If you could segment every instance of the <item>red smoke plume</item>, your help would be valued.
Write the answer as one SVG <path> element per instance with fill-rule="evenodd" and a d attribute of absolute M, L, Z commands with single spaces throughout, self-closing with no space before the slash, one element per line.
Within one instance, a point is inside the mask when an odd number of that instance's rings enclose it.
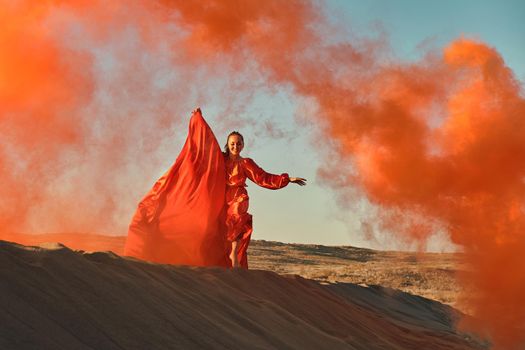
<path fill-rule="evenodd" d="M 370 200 L 385 209 L 382 226 L 394 232 L 424 238 L 440 227 L 450 232 L 453 242 L 463 246 L 473 268 L 473 273 L 462 277 L 474 292 L 464 299 L 482 322 L 477 326 L 490 334 L 498 347 L 508 349 L 524 344 L 525 306 L 521 301 L 525 289 L 525 265 L 520 263 L 520 258 L 525 252 L 524 182 L 525 176 L 525 102 L 521 95 L 521 87 L 496 51 L 481 43 L 461 39 L 447 46 L 441 59 L 421 63 L 417 66 L 383 68 L 370 80 L 359 81 L 357 86 L 369 95 L 342 93 L 336 78 L 324 84 L 323 91 L 315 92 L 328 123 L 327 134 L 339 140 L 341 159 L 353 162 L 357 172 L 346 178 L 348 183 L 362 188 Z M 332 174 L 322 171 L 323 178 L 330 180 Z M 327 86 L 333 86 L 334 95 L 330 96 Z"/>
<path fill-rule="evenodd" d="M 77 146 L 83 142 L 83 136 L 80 130 L 83 117 L 78 110 L 78 106 L 88 101 L 92 88 L 92 81 L 85 71 L 79 70 L 78 66 L 90 67 L 89 57 L 64 47 L 50 35 L 50 29 L 44 22 L 48 11 L 44 2 L 38 4 L 21 2 L 15 5 L 2 2 L 0 14 L 0 125 L 2 132 L 0 151 L 0 181 L 2 185 L 2 199 L 0 203 L 0 226 L 5 227 L 15 226 L 29 209 L 29 203 L 39 201 L 44 195 L 39 189 L 39 184 L 32 179 L 39 179 L 40 187 L 51 179 L 53 171 L 62 165 L 58 164 L 58 154 L 63 153 L 63 148 Z"/>
<path fill-rule="evenodd" d="M 150 157 L 161 147 L 159 131 L 172 125 L 172 112 L 192 110 L 183 103 L 189 96 L 158 85 L 171 69 L 190 79 L 197 77 L 196 68 L 221 79 L 221 64 L 243 71 L 257 69 L 268 83 L 289 85 L 297 95 L 308 97 L 317 103 L 318 111 L 314 117 L 323 135 L 334 141 L 334 148 L 326 150 L 334 162 L 319 170 L 319 176 L 330 183 L 338 193 L 357 188 L 382 210 L 377 223 L 385 230 L 423 240 L 439 229 L 449 232 L 453 241 L 463 247 L 474 270 L 461 278 L 474 292 L 466 300 L 477 319 L 476 329 L 490 335 L 497 348 L 512 349 L 525 343 L 525 265 L 521 260 L 525 253 L 524 181 L 525 177 L 525 103 L 521 86 L 496 50 L 482 43 L 464 39 L 453 42 L 441 53 L 431 52 L 419 62 L 410 64 L 394 63 L 385 59 L 387 48 L 382 40 L 340 41 L 330 39 L 337 34 L 314 5 L 303 1 L 163 1 L 153 2 L 115 3 L 109 9 L 98 2 L 17 2 L 17 6 L 0 2 L 0 99 L 1 155 L 0 224 L 13 230 L 26 221 L 29 209 L 43 203 L 56 212 L 50 218 L 66 231 L 81 222 L 81 227 L 90 227 L 85 210 L 99 222 L 125 213 L 118 202 L 132 201 L 128 209 L 137 203 L 126 194 L 138 183 L 144 184 L 141 174 L 121 185 L 116 175 L 140 170 L 133 164 L 138 146 Z M 123 69 L 113 61 L 106 62 L 93 47 L 115 50 L 113 56 L 126 63 Z M 326 170 L 341 168 L 352 168 L 348 173 Z M 246 84 L 232 93 L 243 95 Z M 60 205 L 52 205 L 56 194 Z M 168 56 L 170 62 L 157 62 Z M 64 215 L 64 207 L 73 212 Z M 78 192 L 78 186 L 89 187 Z"/>

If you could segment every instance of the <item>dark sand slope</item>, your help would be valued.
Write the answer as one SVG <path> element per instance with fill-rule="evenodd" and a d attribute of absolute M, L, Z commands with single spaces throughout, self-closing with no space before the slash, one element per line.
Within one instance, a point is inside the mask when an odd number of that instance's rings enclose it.
<path fill-rule="evenodd" d="M 397 289 L 444 303 L 460 309 L 465 306 L 458 303 L 459 296 L 462 292 L 462 288 L 456 279 L 456 272 L 466 273 L 469 269 L 461 253 L 427 253 L 383 251 L 347 246 L 327 246 L 307 244 L 292 244 L 259 240 L 252 240 L 249 249 L 249 268 L 273 271 L 282 274 L 292 274 L 322 282 L 342 282 L 371 285 L 377 285 Z M 29 234 L 0 232 L 0 240 L 15 242 L 25 245 L 38 245 L 48 242 L 60 242 L 73 250 L 96 251 L 111 251 L 119 255 L 123 254 L 126 237 L 86 233 L 63 233 Z"/>
<path fill-rule="evenodd" d="M 457 333 L 452 326 L 453 309 L 440 303 L 401 292 L 378 287 L 368 288 L 350 284 L 323 285 L 297 276 L 284 277 L 270 271 L 234 270 L 158 265 L 127 259 L 105 252 L 88 253 L 76 252 L 60 245 L 36 248 L 0 241 L 1 275 L 0 348 L 5 349 L 246 349 L 474 349 L 481 348 L 464 335 Z"/>

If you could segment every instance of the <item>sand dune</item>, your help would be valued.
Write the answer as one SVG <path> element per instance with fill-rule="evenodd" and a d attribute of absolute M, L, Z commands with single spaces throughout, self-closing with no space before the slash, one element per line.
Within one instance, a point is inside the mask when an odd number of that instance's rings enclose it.
<path fill-rule="evenodd" d="M 346 283 L 325 285 L 297 276 L 282 276 L 270 271 L 188 267 L 151 264 L 121 257 L 110 252 L 76 252 L 58 244 L 32 248 L 0 240 L 1 278 L 2 284 L 0 349 L 260 349 L 475 349 L 482 348 L 467 336 L 454 330 L 453 321 L 457 314 L 451 307 L 418 296 L 379 287 L 368 288 Z"/>
<path fill-rule="evenodd" d="M 95 251 L 111 251 L 116 254 L 123 255 L 126 236 L 113 236 L 100 234 L 86 233 L 55 233 L 35 234 L 0 232 L 0 240 L 14 242 L 25 245 L 39 245 L 43 243 L 58 242 L 74 250 Z"/>
<path fill-rule="evenodd" d="M 249 250 L 249 260 L 251 268 L 273 271 L 282 274 L 296 274 L 306 278 L 322 282 L 347 282 L 388 287 L 423 296 L 461 309 L 457 302 L 461 289 L 455 278 L 455 274 L 458 270 L 463 271 L 467 270 L 461 254 L 438 253 L 424 253 L 381 251 L 347 246 L 329 246 L 301 244 L 289 244 L 257 240 L 252 240 Z M 27 245 L 37 245 L 47 242 L 60 242 L 73 250 L 96 251 L 111 251 L 122 256 L 126 236 L 110 236 L 98 234 L 78 233 L 58 233 L 38 234 L 0 233 L 0 239 Z"/>

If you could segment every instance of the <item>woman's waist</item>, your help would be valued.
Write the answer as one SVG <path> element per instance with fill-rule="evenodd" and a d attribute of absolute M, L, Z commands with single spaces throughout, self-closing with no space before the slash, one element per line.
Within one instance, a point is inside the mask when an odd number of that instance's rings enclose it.
<path fill-rule="evenodd" d="M 229 193 L 237 192 L 242 193 L 247 193 L 247 191 L 246 186 L 227 186 L 226 188 L 226 192 Z"/>
<path fill-rule="evenodd" d="M 227 201 L 228 201 L 236 197 L 243 196 L 247 196 L 247 191 L 245 187 L 243 186 L 228 186 L 226 190 L 226 195 Z"/>
<path fill-rule="evenodd" d="M 226 183 L 226 185 L 228 189 L 233 188 L 243 188 L 247 187 L 247 186 L 245 182 L 241 182 L 239 183 Z"/>

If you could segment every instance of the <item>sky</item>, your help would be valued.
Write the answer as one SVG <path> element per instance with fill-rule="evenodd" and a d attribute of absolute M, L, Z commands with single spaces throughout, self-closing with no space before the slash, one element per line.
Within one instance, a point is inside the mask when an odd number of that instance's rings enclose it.
<path fill-rule="evenodd" d="M 245 156 L 250 156 L 267 171 L 276 173 L 285 172 L 308 179 L 308 185 L 302 188 L 292 185 L 280 191 L 268 191 L 249 184 L 250 210 L 254 216 L 254 231 L 253 238 L 289 242 L 334 245 L 351 245 L 387 249 L 415 249 L 416 245 L 400 240 L 388 232 L 376 233 L 376 241 L 366 239 L 366 226 L 362 222 L 376 209 L 364 199 L 350 208 L 338 205 L 333 192 L 318 180 L 317 170 L 324 163 L 316 150 L 318 143 L 329 143 L 329 140 L 316 140 L 312 144 L 313 131 L 309 125 L 301 124 L 301 104 L 305 101 L 298 101 L 286 91 L 279 91 L 274 94 L 259 94 L 253 108 L 247 108 L 250 112 L 275 125 L 290 137 L 274 138 L 257 138 L 257 131 L 250 128 L 238 128 L 244 133 L 246 141 Z M 460 37 L 478 39 L 497 49 L 507 64 L 521 81 L 525 82 L 525 22 L 523 18 L 525 3 L 521 1 L 374 1 L 333 0 L 326 2 L 326 11 L 334 21 L 348 29 L 348 37 L 356 34 L 373 36 L 386 35 L 393 57 L 405 62 L 416 61 L 429 50 L 440 50 L 448 43 Z M 438 232 L 429 240 L 427 249 L 433 251 L 449 251 L 458 248 L 449 241 L 445 232 Z M 212 118 L 213 110 L 203 106 L 204 113 Z M 216 133 L 219 139 L 223 141 L 226 133 Z M 221 121 L 212 120 L 215 125 Z"/>
<path fill-rule="evenodd" d="M 0 0 L 7 12 L 0 12 L 7 29 L 0 36 L 8 45 L 0 48 L 0 72 L 16 83 L 0 84 L 0 99 L 7 97 L 3 106 L 8 112 L 0 115 L 0 128 L 8 128 L 0 142 L 2 180 L 9 184 L 2 189 L 1 222 L 24 232 L 89 231 L 113 235 L 125 235 L 129 221 L 140 199 L 174 161 L 185 140 L 190 112 L 199 105 L 221 144 L 232 129 L 244 134 L 246 144 L 242 155 L 253 158 L 265 171 L 307 178 L 308 184 L 305 188 L 292 184 L 280 191 L 272 191 L 249 184 L 250 210 L 254 217 L 254 238 L 287 242 L 361 246 L 382 249 L 414 249 L 422 246 L 373 225 L 374 219 L 382 214 L 382 208 L 376 206 L 362 193 L 343 201 L 346 190 L 334 189 L 319 173 L 347 174 L 349 164 L 334 164 L 330 149 L 336 147 L 334 140 L 321 131 L 316 101 L 296 91 L 290 82 L 277 84 L 266 76 L 270 72 L 250 55 L 241 63 L 235 61 L 235 55 L 221 55 L 205 44 L 196 53 L 202 61 L 188 60 L 184 39 L 189 29 L 165 22 L 149 23 L 165 16 L 148 7 L 151 17 L 138 15 L 149 2 L 119 3 L 107 8 L 102 2 L 83 8 L 85 2 L 47 2 L 48 12 L 31 1 L 12 2 Z M 439 54 L 453 41 L 461 37 L 472 38 L 494 47 L 521 82 L 525 81 L 524 25 L 520 15 L 525 13 L 525 5 L 518 1 L 374 1 L 329 0 L 315 3 L 334 30 L 322 27 L 323 39 L 331 43 L 354 43 L 370 38 L 384 43 L 383 63 L 416 63 L 430 53 Z M 429 239 L 426 249 L 439 251 L 455 249 L 444 231 L 438 231 Z M 345 63 L 337 62 L 331 69 L 342 69 Z M 8 14 L 20 10 L 21 20 Z M 196 29 L 200 20 L 191 16 Z M 278 22 L 279 14 L 271 13 Z M 184 9 L 183 2 L 176 5 Z"/>

